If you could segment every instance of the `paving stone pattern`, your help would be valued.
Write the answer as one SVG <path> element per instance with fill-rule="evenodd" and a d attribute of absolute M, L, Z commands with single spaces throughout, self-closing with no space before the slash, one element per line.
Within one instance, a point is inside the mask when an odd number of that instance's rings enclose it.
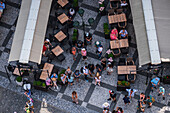
<path fill-rule="evenodd" d="M 83 75 L 78 83 L 75 81 L 73 86 L 67 85 L 69 86 L 60 86 L 59 84 L 59 89 L 46 92 L 39 91 L 34 89 L 32 90 L 33 94 L 32 97 L 35 99 L 45 103 L 51 106 L 64 110 L 63 112 L 80 113 L 95 113 L 102 112 L 102 104 L 108 100 L 109 96 L 109 90 L 113 90 L 117 92 L 117 101 L 116 103 L 108 101 L 111 105 L 110 109 L 113 110 L 118 106 L 123 108 L 125 113 L 138 113 L 137 108 L 137 101 L 141 92 L 146 92 L 154 97 L 155 97 L 156 101 L 152 108 L 146 109 L 145 113 L 162 113 L 170 111 L 170 106 L 169 102 L 170 98 L 168 95 L 170 91 L 170 85 L 161 84 L 166 90 L 166 98 L 167 99 L 163 100 L 157 96 L 157 92 L 156 90 L 152 93 L 150 93 L 150 85 L 145 85 L 146 75 L 137 74 L 137 78 L 135 82 L 131 87 L 138 90 L 133 101 L 130 105 L 125 105 L 122 99 L 127 92 L 120 92 L 116 91 L 117 75 L 117 69 L 115 65 L 114 69 L 114 73 L 111 75 L 107 75 L 105 70 L 103 71 L 102 76 L 101 86 L 96 86 L 93 78 L 89 76 L 89 82 L 85 81 Z M 15 81 L 15 77 L 11 75 L 12 83 L 9 82 L 5 73 L 4 65 L 8 65 L 8 59 L 9 55 L 16 24 L 17 22 L 21 0 L 6 0 L 6 8 L 2 17 L 0 21 L 0 69 L 0 86 L 2 87 L 23 95 L 24 93 L 21 87 L 16 87 Z M 102 17 L 98 12 L 98 0 L 79 0 L 79 4 L 80 8 L 84 9 L 85 11 L 83 18 L 86 24 L 88 24 L 87 20 L 91 17 L 95 18 L 95 24 L 90 28 L 86 28 L 85 31 L 93 34 L 93 38 L 92 45 L 87 45 L 88 57 L 87 64 L 92 63 L 96 64 L 100 64 L 100 61 L 95 53 L 96 48 L 94 46 L 94 41 L 101 41 L 104 48 L 103 51 L 103 56 L 106 51 L 109 47 L 109 40 L 104 38 L 103 29 L 103 23 L 108 23 L 107 15 Z M 69 65 L 72 70 L 79 69 L 83 66 L 85 66 L 85 62 L 82 59 L 81 55 L 77 53 L 77 60 L 73 62 L 72 55 L 68 52 L 63 52 L 66 58 L 63 62 L 53 61 L 53 64 L 61 69 L 66 69 Z M 138 66 L 138 56 L 134 30 L 132 22 L 133 21 L 131 12 L 129 13 L 128 18 L 129 19 L 127 29 L 132 39 L 129 45 L 130 45 L 129 57 L 133 57 L 134 61 Z M 79 104 L 77 105 L 73 104 L 71 96 L 72 91 L 76 91 L 78 94 Z M 79 40 L 83 40 L 83 31 L 81 27 L 79 30 Z M 77 13 L 73 21 L 78 20 L 81 24 L 81 18 Z M 107 6 L 106 10 L 110 9 L 109 8 L 109 0 L 105 0 L 105 5 Z M 50 17 L 54 17 L 55 11 L 52 7 Z M 169 69 L 164 70 L 164 74 L 170 74 Z M 71 38 L 73 28 L 68 30 Z M 53 32 L 48 28 L 46 33 Z M 165 64 L 165 67 L 170 67 L 169 64 Z M 44 110 L 39 112 L 44 113 Z M 118 63 L 118 57 L 116 60 Z M 19 107 L 24 107 L 23 105 Z M 60 46 L 63 47 L 63 45 Z"/>

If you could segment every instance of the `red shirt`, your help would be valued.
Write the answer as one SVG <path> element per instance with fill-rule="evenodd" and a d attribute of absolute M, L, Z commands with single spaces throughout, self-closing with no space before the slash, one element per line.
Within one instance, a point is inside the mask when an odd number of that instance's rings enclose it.
<path fill-rule="evenodd" d="M 43 51 L 41 52 L 45 52 L 47 49 L 45 45 L 43 45 Z"/>

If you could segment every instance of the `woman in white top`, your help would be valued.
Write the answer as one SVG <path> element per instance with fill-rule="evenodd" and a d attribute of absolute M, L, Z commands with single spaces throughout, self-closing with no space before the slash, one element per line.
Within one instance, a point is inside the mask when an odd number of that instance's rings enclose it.
<path fill-rule="evenodd" d="M 71 20 L 74 14 L 75 14 L 75 10 L 72 8 L 69 9 L 69 10 L 68 16 Z"/>
<path fill-rule="evenodd" d="M 100 86 L 101 77 L 98 71 L 95 78 L 95 85 L 98 84 Z"/>

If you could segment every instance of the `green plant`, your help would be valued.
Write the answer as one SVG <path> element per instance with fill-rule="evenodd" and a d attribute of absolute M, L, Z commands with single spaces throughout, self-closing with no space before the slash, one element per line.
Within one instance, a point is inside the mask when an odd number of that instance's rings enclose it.
<path fill-rule="evenodd" d="M 72 37 L 72 41 L 76 41 L 77 39 L 77 37 L 73 35 Z"/>
<path fill-rule="evenodd" d="M 118 80 L 117 85 L 124 86 L 130 86 L 130 83 L 126 81 L 119 81 Z"/>
<path fill-rule="evenodd" d="M 73 7 L 78 7 L 78 0 L 74 0 L 73 3 Z"/>
<path fill-rule="evenodd" d="M 108 58 L 112 57 L 113 58 L 114 57 L 112 53 L 110 53 L 109 55 L 108 53 Z"/>
<path fill-rule="evenodd" d="M 16 79 L 17 82 L 21 82 L 22 81 L 22 77 L 20 76 L 19 75 Z"/>
<path fill-rule="evenodd" d="M 33 84 L 35 87 L 37 85 L 37 81 L 34 81 Z"/>
<path fill-rule="evenodd" d="M 126 81 L 125 86 L 130 86 L 130 84 L 131 83 L 127 82 Z"/>
<path fill-rule="evenodd" d="M 36 83 L 37 86 L 41 86 L 42 82 L 41 81 L 37 81 L 37 85 Z"/>
<path fill-rule="evenodd" d="M 42 87 L 46 87 L 46 85 L 43 81 L 42 86 Z"/>
<path fill-rule="evenodd" d="M 122 81 L 121 83 L 124 87 L 126 82 L 126 81 Z"/>
<path fill-rule="evenodd" d="M 65 70 L 66 71 L 64 68 L 63 71 L 62 69 L 58 76 L 58 81 L 61 81 L 61 74 L 65 74 Z"/>
<path fill-rule="evenodd" d="M 117 84 L 120 85 L 121 85 L 121 81 L 118 81 Z"/>
<path fill-rule="evenodd" d="M 109 33 L 110 35 L 110 32 L 109 28 L 108 23 L 104 23 L 103 27 L 104 31 L 104 33 L 108 35 Z"/>

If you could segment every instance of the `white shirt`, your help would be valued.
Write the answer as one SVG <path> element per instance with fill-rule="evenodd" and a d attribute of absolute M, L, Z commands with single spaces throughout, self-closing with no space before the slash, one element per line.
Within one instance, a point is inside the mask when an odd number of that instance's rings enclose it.
<path fill-rule="evenodd" d="M 85 66 L 83 69 L 83 73 L 88 74 L 89 70 L 88 72 L 88 69 L 85 69 Z"/>
<path fill-rule="evenodd" d="M 121 6 L 127 6 L 129 4 L 125 3 L 121 3 Z"/>
<path fill-rule="evenodd" d="M 96 76 L 95 79 L 97 81 L 101 81 L 101 76 L 99 76 L 99 80 Z"/>
<path fill-rule="evenodd" d="M 133 91 L 131 95 L 131 97 L 134 97 L 134 94 L 139 90 L 133 89 Z M 128 91 L 128 95 L 130 98 L 131 89 L 126 89 L 127 93 Z"/>
<path fill-rule="evenodd" d="M 103 48 L 104 47 L 98 47 L 98 51 L 101 52 L 102 52 Z"/>

